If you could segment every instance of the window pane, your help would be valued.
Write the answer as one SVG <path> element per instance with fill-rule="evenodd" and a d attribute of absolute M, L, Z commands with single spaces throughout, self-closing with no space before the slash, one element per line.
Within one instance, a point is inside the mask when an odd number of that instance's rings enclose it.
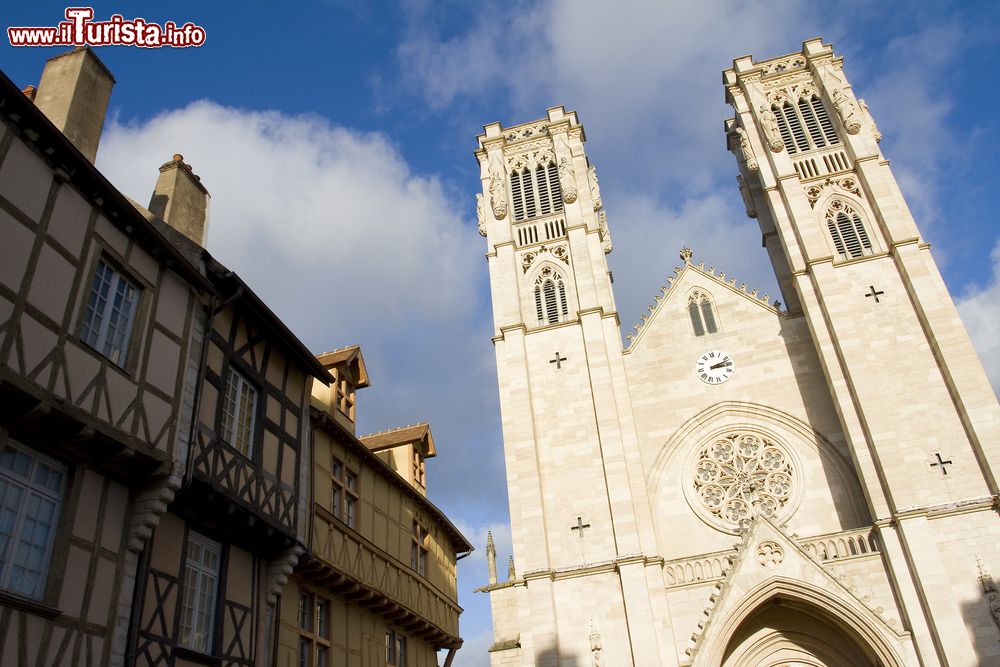
<path fill-rule="evenodd" d="M 100 261 L 94 276 L 87 308 L 84 315 L 84 322 L 81 336 L 85 342 L 93 347 L 97 347 L 99 342 L 101 329 L 105 316 L 111 284 L 115 273 L 105 262 Z"/>
<path fill-rule="evenodd" d="M 317 646 L 316 659 L 316 667 L 329 667 L 329 663 L 328 648 L 324 646 L 320 645 Z"/>
<path fill-rule="evenodd" d="M 701 303 L 701 309 L 705 327 L 708 333 L 717 333 L 717 327 L 711 302 L 704 298 Z"/>
<path fill-rule="evenodd" d="M 321 600 L 316 604 L 317 615 L 316 634 L 324 638 L 328 639 L 329 611 L 329 602 L 325 600 Z"/>
<path fill-rule="evenodd" d="M 693 301 L 689 303 L 689 313 L 693 328 L 696 336 L 701 336 L 705 334 L 705 330 L 702 322 L 698 304 Z"/>
<path fill-rule="evenodd" d="M 209 654 L 212 649 L 212 638 L 221 555 L 221 544 L 190 530 L 188 537 L 188 548 L 182 581 L 183 585 L 181 600 L 181 643 L 189 648 Z"/>
<path fill-rule="evenodd" d="M 42 595 L 61 502 L 63 471 L 56 468 L 57 464 L 43 462 L 40 458 L 9 445 L 0 457 L 0 587 L 25 596 L 37 599 Z"/>
<path fill-rule="evenodd" d="M 349 496 L 345 496 L 345 522 L 350 527 L 355 527 L 355 517 L 356 501 Z"/>
<path fill-rule="evenodd" d="M 301 637 L 299 641 L 299 648 L 298 663 L 299 667 L 309 667 L 310 661 L 310 656 L 312 648 L 312 642 L 307 638 Z"/>

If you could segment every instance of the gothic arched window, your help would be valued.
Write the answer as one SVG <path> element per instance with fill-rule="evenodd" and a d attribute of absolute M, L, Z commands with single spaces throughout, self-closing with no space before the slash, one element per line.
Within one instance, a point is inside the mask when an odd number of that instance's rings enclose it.
<path fill-rule="evenodd" d="M 842 259 L 856 258 L 871 254 L 874 250 L 860 214 L 848 204 L 839 200 L 834 200 L 826 211 L 826 219 L 827 227 L 836 249 Z"/>
<path fill-rule="evenodd" d="M 540 325 L 557 323 L 568 316 L 568 303 L 565 282 L 559 274 L 548 267 L 544 267 L 535 282 L 534 291 L 537 318 Z"/>
<path fill-rule="evenodd" d="M 773 104 L 771 108 L 777 119 L 780 134 L 789 154 L 793 154 L 840 143 L 825 106 L 817 94 L 812 93 L 798 98 L 797 105 L 793 105 L 791 101 L 786 100 L 781 104 Z"/>
<path fill-rule="evenodd" d="M 715 333 L 718 331 L 717 322 L 711 299 L 706 293 L 699 291 L 695 291 L 689 296 L 688 303 L 688 309 L 692 324 L 693 329 L 696 336 Z"/>
<path fill-rule="evenodd" d="M 516 222 L 542 215 L 563 211 L 563 204 L 557 166 L 554 161 L 538 162 L 534 170 L 524 167 L 512 171 L 510 177 L 513 217 Z"/>

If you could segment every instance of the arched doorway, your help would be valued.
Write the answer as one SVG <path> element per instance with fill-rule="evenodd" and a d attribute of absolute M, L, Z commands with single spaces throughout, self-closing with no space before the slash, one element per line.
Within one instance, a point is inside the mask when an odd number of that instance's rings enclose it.
<path fill-rule="evenodd" d="M 775 597 L 768 601 L 743 621 L 733 634 L 725 650 L 721 667 L 881 667 L 882 663 L 858 635 L 815 606 L 798 600 Z"/>

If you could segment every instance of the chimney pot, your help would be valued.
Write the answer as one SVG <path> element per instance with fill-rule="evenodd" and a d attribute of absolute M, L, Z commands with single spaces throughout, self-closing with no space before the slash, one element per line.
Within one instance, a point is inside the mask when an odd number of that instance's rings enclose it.
<path fill-rule="evenodd" d="M 31 85 L 27 85 L 22 91 L 23 93 L 28 99 L 33 101 L 35 99 L 37 91 L 36 87 Z"/>
<path fill-rule="evenodd" d="M 207 236 L 209 193 L 191 167 L 183 162 L 183 155 L 176 153 L 172 160 L 163 164 L 148 207 L 149 211 L 161 217 L 167 223 L 201 246 L 205 245 Z"/>
<path fill-rule="evenodd" d="M 111 73 L 90 48 L 82 47 L 54 57 L 47 61 L 34 98 L 35 104 L 87 159 L 94 163 L 97 152 L 107 108 L 115 81 Z"/>

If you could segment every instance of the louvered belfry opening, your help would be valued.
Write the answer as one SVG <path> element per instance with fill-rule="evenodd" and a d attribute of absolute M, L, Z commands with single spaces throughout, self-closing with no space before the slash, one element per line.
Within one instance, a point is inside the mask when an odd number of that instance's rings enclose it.
<path fill-rule="evenodd" d="M 841 143 L 824 104 L 817 94 L 806 97 L 801 97 L 795 106 L 787 99 L 781 105 L 775 104 L 771 108 L 777 119 L 779 131 L 786 149 L 791 154 L 822 148 Z"/>
<path fill-rule="evenodd" d="M 540 325 L 553 324 L 563 320 L 569 313 L 567 291 L 565 283 L 560 275 L 549 268 L 545 268 L 535 283 L 534 292 L 537 320 Z"/>
<path fill-rule="evenodd" d="M 561 212 L 563 208 L 563 203 L 557 168 L 554 162 L 550 161 L 546 164 L 539 163 L 534 170 L 524 167 L 521 171 L 515 170 L 510 174 L 511 194 L 514 221 L 521 221 L 538 216 Z"/>
<path fill-rule="evenodd" d="M 869 236 L 860 215 L 849 207 L 841 205 L 840 210 L 831 210 L 827 215 L 827 221 L 828 229 L 837 251 L 843 259 L 857 258 L 871 253 L 873 249 Z"/>

